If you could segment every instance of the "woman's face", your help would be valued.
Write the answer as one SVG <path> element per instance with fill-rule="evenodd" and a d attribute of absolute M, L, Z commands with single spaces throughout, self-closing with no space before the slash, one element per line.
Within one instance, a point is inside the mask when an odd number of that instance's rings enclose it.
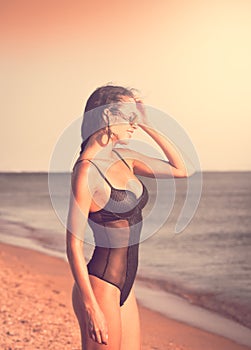
<path fill-rule="evenodd" d="M 114 116 L 112 115 L 110 119 L 110 128 L 111 132 L 115 135 L 115 141 L 122 144 L 127 144 L 130 138 L 132 137 L 133 133 L 137 127 L 137 109 L 136 104 L 133 98 L 128 97 L 124 96 L 126 97 L 123 97 L 121 106 L 119 108 L 119 114 Z"/>

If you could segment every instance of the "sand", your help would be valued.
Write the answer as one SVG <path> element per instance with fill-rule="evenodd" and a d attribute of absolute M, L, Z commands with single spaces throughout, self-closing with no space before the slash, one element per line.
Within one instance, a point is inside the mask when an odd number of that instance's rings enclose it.
<path fill-rule="evenodd" d="M 71 306 L 71 291 L 73 280 L 68 264 L 61 259 L 42 254 L 35 251 L 4 244 L 0 244 L 1 251 L 0 256 L 0 287 L 1 299 L 0 310 L 1 316 L 0 323 L 0 349 L 7 350 L 15 350 L 19 349 L 30 350 L 41 349 L 45 350 L 49 349 L 80 350 L 80 338 L 78 325 Z M 250 349 L 250 347 L 240 345 L 223 337 L 206 332 L 199 329 L 167 318 L 140 305 L 140 313 L 142 333 L 142 350 L 239 350 Z"/>

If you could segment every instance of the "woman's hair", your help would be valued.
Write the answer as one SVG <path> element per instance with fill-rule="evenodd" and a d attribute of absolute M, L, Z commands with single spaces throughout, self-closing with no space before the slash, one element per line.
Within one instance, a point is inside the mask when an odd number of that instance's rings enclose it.
<path fill-rule="evenodd" d="M 104 122 L 102 115 L 103 110 L 110 104 L 120 102 L 124 96 L 135 98 L 134 92 L 132 91 L 136 89 L 131 89 L 120 86 L 106 85 L 96 89 L 90 96 L 87 101 L 84 112 L 84 115 L 81 128 L 81 133 L 82 141 L 80 154 L 82 153 L 88 142 L 91 135 L 97 131 L 107 126 Z"/>

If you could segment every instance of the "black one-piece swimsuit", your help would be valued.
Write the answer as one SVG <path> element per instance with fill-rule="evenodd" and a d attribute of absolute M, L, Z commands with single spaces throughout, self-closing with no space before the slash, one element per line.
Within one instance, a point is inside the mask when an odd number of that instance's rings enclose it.
<path fill-rule="evenodd" d="M 97 169 L 101 175 L 111 188 L 110 198 L 105 206 L 100 210 L 93 212 L 89 212 L 88 222 L 93 231 L 95 243 L 95 248 L 92 256 L 87 265 L 88 273 L 116 286 L 121 291 L 120 298 L 120 307 L 124 304 L 129 294 L 135 279 L 138 265 L 138 256 L 141 228 L 142 230 L 142 208 L 146 205 L 148 198 L 148 192 L 142 181 L 142 194 L 138 199 L 133 191 L 114 188 L 95 163 L 89 160 Z M 130 167 L 117 151 L 113 150 L 127 166 L 130 170 Z"/>

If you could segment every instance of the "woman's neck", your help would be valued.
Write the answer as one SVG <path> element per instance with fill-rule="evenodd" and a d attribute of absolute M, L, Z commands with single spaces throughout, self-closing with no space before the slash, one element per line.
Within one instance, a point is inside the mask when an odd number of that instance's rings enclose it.
<path fill-rule="evenodd" d="M 107 144 L 103 144 L 96 138 L 91 138 L 89 142 L 88 142 L 84 151 L 79 158 L 84 159 L 82 158 L 89 159 L 94 159 L 108 160 L 113 158 L 113 153 L 112 151 L 114 147 L 114 144 L 112 140 L 109 140 Z"/>

